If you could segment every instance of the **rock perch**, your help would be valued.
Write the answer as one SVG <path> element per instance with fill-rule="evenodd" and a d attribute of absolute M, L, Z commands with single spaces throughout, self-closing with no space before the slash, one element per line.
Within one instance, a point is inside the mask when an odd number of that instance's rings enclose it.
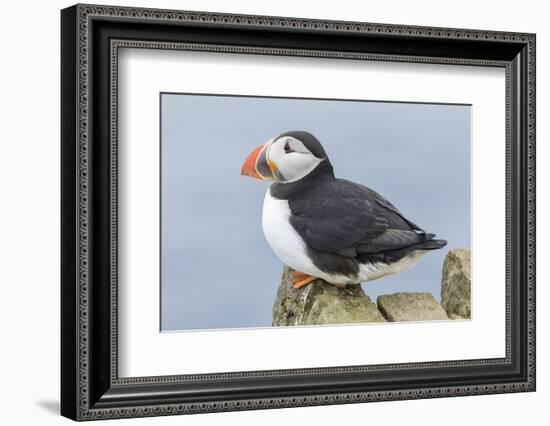
<path fill-rule="evenodd" d="M 470 249 L 459 248 L 449 251 L 444 261 L 441 288 L 441 305 L 451 319 L 471 319 L 471 274 Z"/>
<path fill-rule="evenodd" d="M 288 326 L 334 324 L 385 322 L 385 320 L 369 297 L 364 293 L 360 285 L 351 285 L 341 289 L 336 287 L 321 280 L 317 280 L 302 288 L 298 289 L 291 288 L 292 274 L 293 270 L 285 266 L 273 308 L 273 326 Z"/>
<path fill-rule="evenodd" d="M 383 316 L 389 321 L 393 322 L 408 321 L 448 320 L 449 318 L 441 306 L 436 301 L 431 293 L 425 292 L 401 292 L 389 295 L 382 295 L 378 297 L 377 302 L 378 307 Z"/>
<path fill-rule="evenodd" d="M 310 284 L 298 289 L 291 288 L 293 269 L 285 266 L 272 311 L 273 317 L 272 326 L 290 326 L 365 323 L 405 321 L 421 321 L 459 319 L 471 319 L 471 291 L 470 250 L 460 248 L 449 251 L 444 261 L 441 284 L 441 305 L 436 301 L 431 293 L 423 292 L 403 292 L 379 296 L 375 305 L 359 285 L 349 285 L 344 288 L 338 288 L 320 279 L 314 281 Z"/>

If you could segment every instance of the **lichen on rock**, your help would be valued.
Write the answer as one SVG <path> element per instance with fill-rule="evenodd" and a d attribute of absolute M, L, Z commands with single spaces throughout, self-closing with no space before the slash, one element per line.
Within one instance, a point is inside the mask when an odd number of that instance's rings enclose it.
<path fill-rule="evenodd" d="M 470 249 L 459 248 L 459 249 L 450 250 L 444 260 L 441 287 L 441 305 L 451 319 L 471 319 L 471 270 Z"/>

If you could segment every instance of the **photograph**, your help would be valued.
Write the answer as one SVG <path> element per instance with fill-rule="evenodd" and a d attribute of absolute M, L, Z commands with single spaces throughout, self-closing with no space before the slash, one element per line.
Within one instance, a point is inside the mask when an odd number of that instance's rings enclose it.
<path fill-rule="evenodd" d="M 471 314 L 470 234 L 471 230 L 471 105 L 340 99 L 295 98 L 187 93 L 160 93 L 160 210 L 160 306 L 162 332 L 198 330 L 420 321 L 470 320 Z"/>

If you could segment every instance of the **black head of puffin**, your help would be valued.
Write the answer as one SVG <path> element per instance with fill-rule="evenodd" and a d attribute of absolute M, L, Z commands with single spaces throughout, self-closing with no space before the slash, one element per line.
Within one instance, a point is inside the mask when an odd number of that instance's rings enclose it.
<path fill-rule="evenodd" d="M 242 165 L 241 174 L 255 178 L 283 183 L 288 183 L 297 181 L 308 175 L 322 163 L 330 164 L 326 152 L 317 138 L 309 132 L 301 131 L 290 131 L 281 134 L 271 139 L 266 143 L 255 148 L 247 157 Z"/>

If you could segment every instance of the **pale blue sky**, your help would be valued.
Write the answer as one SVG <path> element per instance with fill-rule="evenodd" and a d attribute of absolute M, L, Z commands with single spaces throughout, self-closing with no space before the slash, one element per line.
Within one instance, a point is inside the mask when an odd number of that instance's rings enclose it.
<path fill-rule="evenodd" d="M 376 190 L 391 201 L 414 223 L 448 241 L 448 247 L 428 254 L 412 269 L 365 284 L 363 288 L 375 302 L 378 295 L 404 291 L 429 291 L 439 301 L 442 263 L 448 249 L 470 246 L 470 106 L 458 105 L 342 101 L 161 94 L 162 209 L 161 216 L 161 330 L 173 330 L 270 326 L 272 307 L 283 266 L 266 243 L 261 226 L 261 208 L 268 183 L 240 176 L 241 163 L 254 147 L 287 130 L 306 130 L 316 135 L 325 148 L 334 166 L 336 176 L 355 181 Z"/>

